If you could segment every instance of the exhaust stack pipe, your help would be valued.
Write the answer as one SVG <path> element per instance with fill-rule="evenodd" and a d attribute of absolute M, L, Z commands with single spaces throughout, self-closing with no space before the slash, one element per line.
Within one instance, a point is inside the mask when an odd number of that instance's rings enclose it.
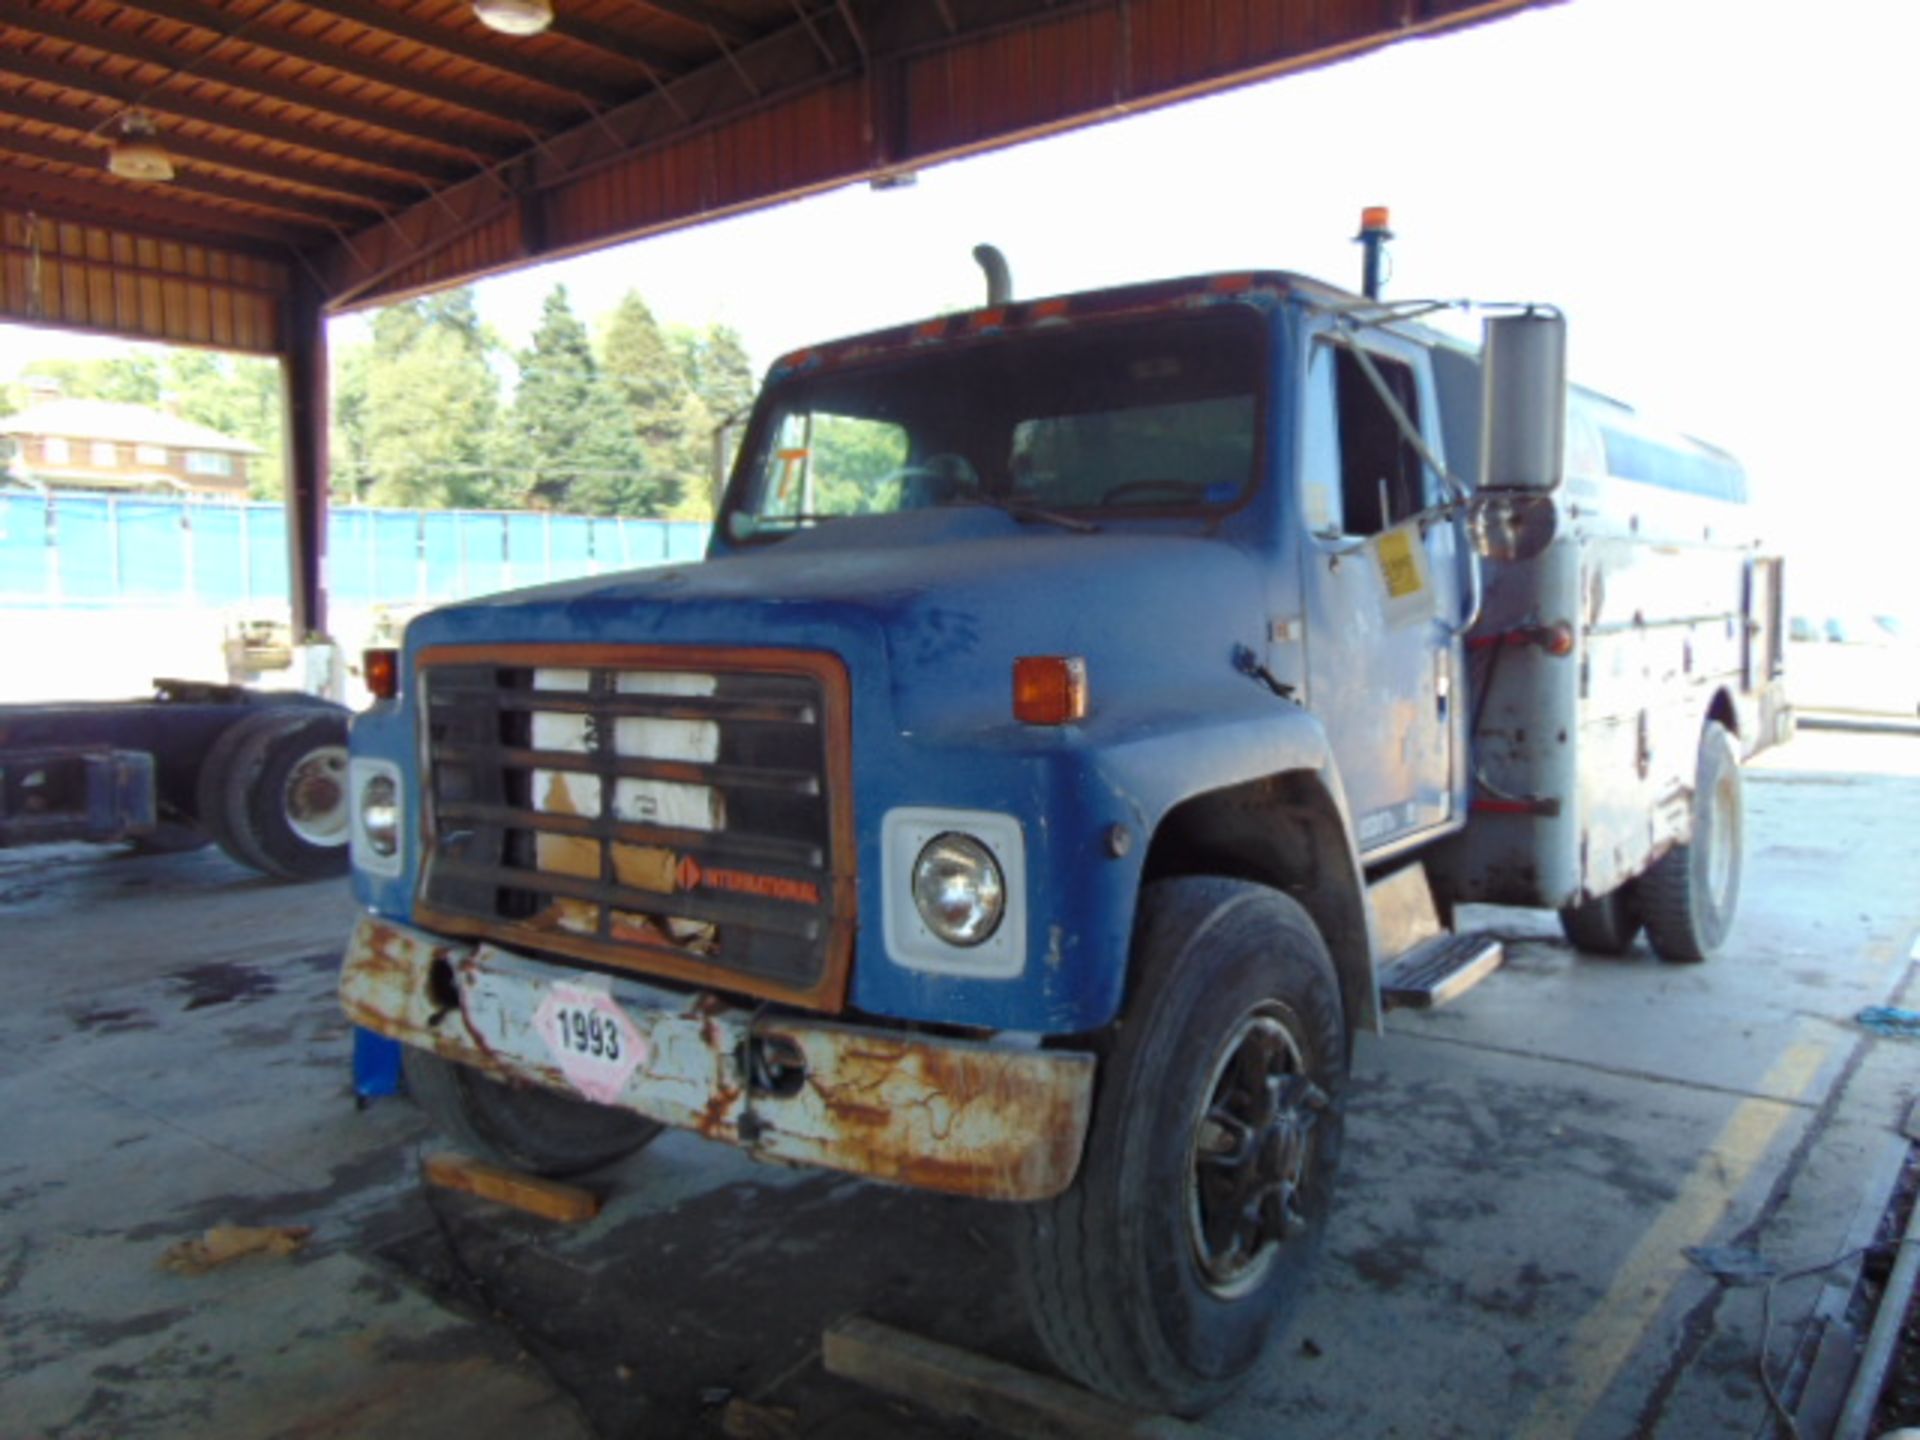
<path fill-rule="evenodd" d="M 1012 301 L 1012 281 L 1008 261 L 997 247 L 984 243 L 976 246 L 971 253 L 985 275 L 987 284 L 987 306 L 1001 306 Z"/>

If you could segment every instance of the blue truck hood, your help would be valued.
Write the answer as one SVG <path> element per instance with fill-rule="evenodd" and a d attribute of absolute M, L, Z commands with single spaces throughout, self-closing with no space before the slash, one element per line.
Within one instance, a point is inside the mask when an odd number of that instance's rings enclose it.
<path fill-rule="evenodd" d="M 1081 534 L 1017 521 L 997 510 L 969 509 L 848 520 L 691 566 L 609 576 L 505 594 L 429 612 L 408 628 L 408 653 L 438 645 L 676 644 L 810 649 L 839 655 L 850 677 L 859 928 L 849 1002 L 861 1014 L 1057 1034 L 1096 1030 L 1118 1011 L 1144 844 L 1111 848 L 1116 827 L 1141 840 L 1190 787 L 1215 788 L 1288 758 L 1282 731 L 1302 716 L 1234 666 L 1237 648 L 1264 655 L 1269 619 L 1285 602 L 1271 590 L 1273 567 L 1246 547 L 1183 523 Z M 1016 816 L 1025 836 L 1027 964 L 1018 978 L 959 977 L 887 963 L 884 816 L 901 806 Z M 1091 713 L 1081 725 L 1025 727 L 1012 717 L 1011 664 L 1019 655 L 1079 655 L 1087 661 Z M 410 706 L 365 715 L 355 733 L 356 753 L 380 753 L 403 767 L 417 762 Z M 361 875 L 362 897 L 385 914 L 409 914 L 410 881 Z M 417 832 L 409 832 L 406 875 L 417 866 Z"/>
<path fill-rule="evenodd" d="M 1073 654 L 1087 658 L 1095 712 L 1125 695 L 1129 714 L 1155 709 L 1154 694 L 1191 706 L 1196 684 L 1245 690 L 1247 679 L 1232 672 L 1235 647 L 1263 645 L 1267 607 L 1261 568 L 1252 555 L 1230 542 L 1189 532 L 1072 532 L 1020 521 L 992 509 L 964 508 L 842 520 L 769 544 L 690 565 L 579 580 L 496 595 L 430 612 L 409 628 L 408 648 L 461 643 L 594 643 L 748 645 L 828 650 L 841 656 L 852 673 L 856 712 L 885 699 L 895 725 L 914 734 L 989 729 L 1010 722 L 1011 664 L 1021 654 Z"/>

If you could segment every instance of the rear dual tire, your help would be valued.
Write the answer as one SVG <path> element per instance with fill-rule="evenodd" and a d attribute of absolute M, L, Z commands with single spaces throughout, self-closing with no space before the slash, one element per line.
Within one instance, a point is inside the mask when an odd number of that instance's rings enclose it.
<path fill-rule="evenodd" d="M 1707 959 L 1725 942 L 1737 908 L 1743 859 L 1744 811 L 1739 754 L 1731 734 L 1717 722 L 1708 721 L 1700 738 L 1692 808 L 1692 830 L 1688 843 L 1673 845 L 1636 884 L 1650 944 L 1662 959 L 1674 963 L 1698 963 Z"/>
<path fill-rule="evenodd" d="M 1583 953 L 1622 957 L 1630 950 L 1642 927 L 1636 883 L 1629 881 L 1613 891 L 1559 911 L 1560 924 L 1567 941 Z"/>
<path fill-rule="evenodd" d="M 1643 924 L 1655 954 L 1668 963 L 1698 963 L 1707 959 L 1726 941 L 1737 908 L 1743 859 L 1744 811 L 1738 749 L 1729 731 L 1709 720 L 1699 741 L 1689 841 L 1670 847 L 1648 871 L 1611 892 L 1558 912 L 1562 929 L 1571 945 L 1587 953 L 1618 956 L 1628 952 Z"/>
<path fill-rule="evenodd" d="M 213 839 L 195 825 L 174 820 L 160 820 L 151 831 L 129 837 L 128 843 L 132 852 L 141 855 L 165 855 L 187 853 L 206 847 Z"/>
<path fill-rule="evenodd" d="M 204 760 L 196 789 L 200 825 L 237 861 L 278 879 L 298 881 L 344 876 L 349 866 L 349 830 L 347 725 L 345 714 L 331 707 L 303 706 L 264 707 L 236 722 L 219 736 Z"/>

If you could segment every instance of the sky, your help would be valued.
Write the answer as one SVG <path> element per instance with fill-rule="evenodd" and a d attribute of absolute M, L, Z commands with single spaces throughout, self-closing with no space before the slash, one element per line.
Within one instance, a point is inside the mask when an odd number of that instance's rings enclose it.
<path fill-rule="evenodd" d="M 1552 301 L 1568 312 L 1573 376 L 1739 455 L 1752 474 L 1770 540 L 1789 554 L 1789 583 L 1825 607 L 1920 613 L 1911 557 L 1920 520 L 1920 476 L 1905 423 L 1920 313 L 1920 288 L 1906 282 L 1903 248 L 1920 229 L 1913 57 L 1920 52 L 1920 4 L 1883 0 L 1572 0 L 1486 26 L 1394 46 L 1330 67 L 923 171 L 914 186 L 878 192 L 862 185 L 480 283 L 479 310 L 511 346 L 525 344 L 545 293 L 559 280 L 589 318 L 633 287 L 665 321 L 735 325 L 760 367 L 792 347 L 980 302 L 984 288 L 969 251 L 988 239 L 1010 257 L 1017 295 L 1032 296 L 1202 271 L 1285 268 L 1357 285 L 1356 221 L 1362 204 L 1393 207 L 1390 296 Z M 103 342 L 0 326 L 0 379 L 37 354 L 101 353 Z M 364 332 L 363 316 L 334 322 L 336 348 Z"/>

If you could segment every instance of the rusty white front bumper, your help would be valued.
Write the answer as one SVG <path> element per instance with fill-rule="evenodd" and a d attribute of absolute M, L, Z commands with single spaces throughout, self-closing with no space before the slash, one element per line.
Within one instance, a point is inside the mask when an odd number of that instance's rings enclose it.
<path fill-rule="evenodd" d="M 360 1026 L 499 1077 L 577 1094 L 748 1149 L 759 1158 L 830 1168 L 928 1189 L 1005 1200 L 1040 1200 L 1064 1191 L 1077 1171 L 1090 1113 L 1095 1062 L 1089 1054 L 960 1041 L 788 1015 L 758 1015 L 708 996 L 688 997 L 622 979 L 541 962 L 487 945 L 469 946 L 368 916 L 358 921 L 347 950 L 339 989 L 346 1013 Z M 563 1060 L 550 1031 L 554 1005 L 586 992 L 608 997 L 631 1024 L 640 1061 L 606 1093 L 587 1094 Z M 745 1083 L 751 1053 L 781 1057 L 781 1083 Z"/>

